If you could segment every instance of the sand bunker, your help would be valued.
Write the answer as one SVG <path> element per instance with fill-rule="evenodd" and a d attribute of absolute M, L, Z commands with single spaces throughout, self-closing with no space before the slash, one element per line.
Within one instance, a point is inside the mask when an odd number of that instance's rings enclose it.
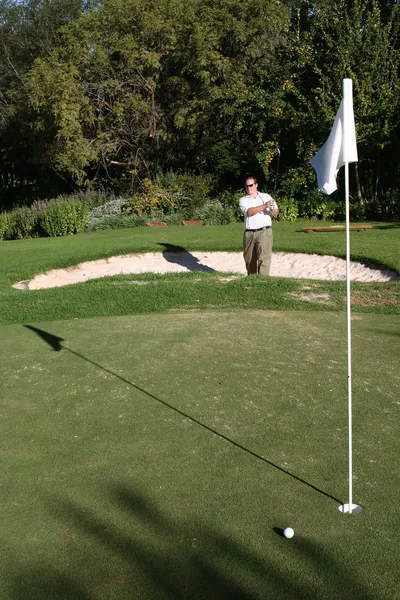
<path fill-rule="evenodd" d="M 38 274 L 31 280 L 16 283 L 13 287 L 17 289 L 30 290 L 57 287 L 83 282 L 92 279 L 124 274 L 160 273 L 198 271 L 213 272 L 225 272 L 246 275 L 242 252 L 166 252 L 159 253 L 128 254 L 84 263 L 64 269 L 57 269 Z M 272 257 L 271 276 L 301 279 L 326 280 L 346 280 L 346 260 L 331 256 L 327 256 L 274 252 Z M 350 272 L 352 281 L 363 282 L 388 282 L 400 279 L 397 273 L 380 269 L 360 263 L 352 262 Z"/>

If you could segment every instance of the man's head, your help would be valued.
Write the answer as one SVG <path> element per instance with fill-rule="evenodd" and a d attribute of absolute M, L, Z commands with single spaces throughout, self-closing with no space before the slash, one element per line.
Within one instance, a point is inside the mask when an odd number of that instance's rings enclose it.
<path fill-rule="evenodd" d="M 251 176 L 250 176 L 245 179 L 245 188 L 248 195 L 256 197 L 258 192 L 258 182 L 256 178 Z"/>

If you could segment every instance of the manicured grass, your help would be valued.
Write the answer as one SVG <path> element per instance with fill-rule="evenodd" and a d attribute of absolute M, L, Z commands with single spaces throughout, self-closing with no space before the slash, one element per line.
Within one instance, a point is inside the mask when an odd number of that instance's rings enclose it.
<path fill-rule="evenodd" d="M 12 284 L 53 268 L 70 266 L 88 260 L 126 253 L 178 249 L 189 251 L 198 250 L 240 251 L 243 225 L 237 225 L 217 227 L 173 227 L 160 230 L 148 228 L 100 232 L 64 238 L 39 239 L 5 242 L 0 245 L 0 299 L 2 306 L 0 323 L 17 323 L 47 319 L 150 313 L 191 308 L 212 308 L 217 310 L 231 308 L 251 308 L 297 310 L 343 310 L 345 285 L 337 282 L 307 282 L 287 279 L 240 278 L 225 281 L 217 274 L 193 273 L 161 276 L 124 276 L 117 278 L 109 278 L 57 289 L 30 291 L 13 290 Z M 381 224 L 378 228 L 362 233 L 352 233 L 352 258 L 379 265 L 400 272 L 399 229 L 392 224 Z M 274 250 L 279 251 L 316 253 L 345 256 L 345 239 L 344 232 L 306 234 L 300 231 L 301 223 L 274 223 Z M 354 311 L 400 313 L 400 283 L 387 284 L 353 284 L 354 298 Z"/>
<path fill-rule="evenodd" d="M 398 317 L 357 313 L 353 320 L 354 500 L 365 508 L 359 516 L 344 516 L 337 509 L 339 502 L 347 501 L 347 398 L 345 314 L 338 312 L 243 311 L 221 312 L 191 311 L 176 314 L 99 318 L 37 323 L 29 329 L 21 325 L 2 326 L 1 410 L 2 414 L 1 454 L 3 475 L 0 597 L 24 600 L 180 599 L 303 600 L 393 600 L 398 594 L 397 559 L 400 549 L 397 533 L 399 353 Z M 289 524 L 297 533 L 292 540 L 284 540 L 278 532 Z"/>

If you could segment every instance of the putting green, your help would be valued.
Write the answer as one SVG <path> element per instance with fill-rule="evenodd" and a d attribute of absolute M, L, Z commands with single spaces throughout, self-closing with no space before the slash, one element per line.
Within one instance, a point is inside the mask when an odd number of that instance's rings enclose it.
<path fill-rule="evenodd" d="M 359 516 L 345 516 L 338 511 L 338 503 L 347 501 L 347 386 L 346 319 L 343 313 L 271 311 L 195 312 L 64 321 L 0 327 L 2 342 L 2 467 L 4 491 L 0 505 L 3 519 L 0 598 L 158 599 L 177 598 L 306 599 L 394 599 L 397 593 L 397 510 L 398 478 L 399 318 L 391 315 L 356 314 L 353 318 L 354 500 L 365 508 Z M 278 535 L 283 527 L 293 526 L 296 536 L 290 541 Z"/>

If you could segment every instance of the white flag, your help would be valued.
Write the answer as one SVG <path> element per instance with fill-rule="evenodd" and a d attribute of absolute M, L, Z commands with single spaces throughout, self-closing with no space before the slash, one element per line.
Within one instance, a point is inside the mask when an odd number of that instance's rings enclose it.
<path fill-rule="evenodd" d="M 336 178 L 339 170 L 345 163 L 358 162 L 353 106 L 352 87 L 352 79 L 343 79 L 343 97 L 338 111 L 329 137 L 323 146 L 310 162 L 316 171 L 319 189 L 323 192 L 328 195 L 332 194 L 337 188 Z"/>

